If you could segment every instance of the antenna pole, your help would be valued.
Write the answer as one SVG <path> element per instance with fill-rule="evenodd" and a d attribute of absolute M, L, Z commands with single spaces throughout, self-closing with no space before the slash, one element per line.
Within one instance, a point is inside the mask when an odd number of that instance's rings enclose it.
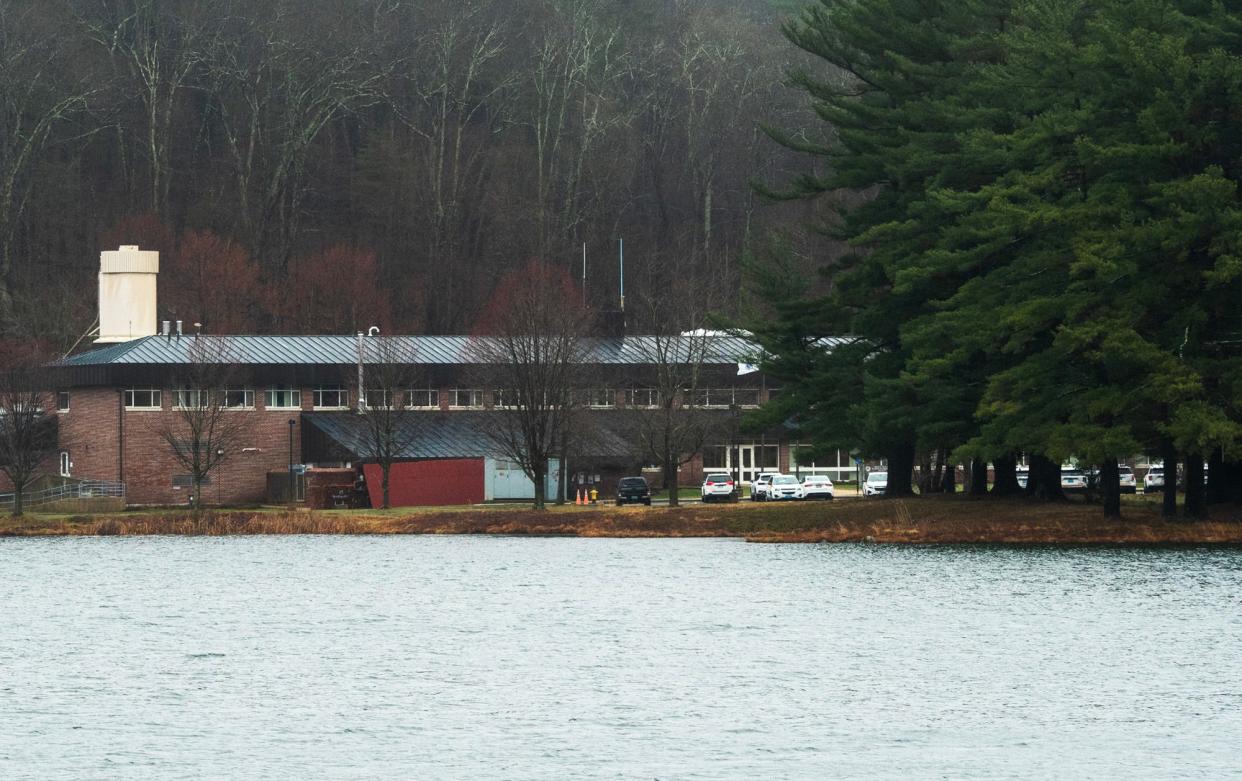
<path fill-rule="evenodd" d="M 624 242 L 623 238 L 619 238 L 619 255 L 620 277 L 620 308 L 623 312 L 625 299 L 624 292 Z"/>

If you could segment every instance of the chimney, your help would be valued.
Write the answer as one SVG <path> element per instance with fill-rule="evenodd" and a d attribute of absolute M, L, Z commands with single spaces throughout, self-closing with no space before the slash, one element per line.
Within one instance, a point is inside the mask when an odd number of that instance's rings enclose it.
<path fill-rule="evenodd" d="M 117 251 L 102 251 L 99 279 L 99 336 L 95 343 L 117 343 L 157 334 L 157 279 L 160 254 L 156 251 L 141 251 L 137 245 L 122 245 Z"/>

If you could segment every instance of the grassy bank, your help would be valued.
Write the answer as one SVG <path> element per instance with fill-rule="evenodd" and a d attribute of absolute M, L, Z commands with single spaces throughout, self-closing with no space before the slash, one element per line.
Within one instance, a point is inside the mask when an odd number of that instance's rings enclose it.
<path fill-rule="evenodd" d="M 677 508 L 560 507 L 537 513 L 523 507 L 401 509 L 385 511 L 311 511 L 276 508 L 212 512 L 197 519 L 181 510 L 149 510 L 91 515 L 33 515 L 22 519 L 0 518 L 0 536 L 136 535 L 380 534 L 487 534 L 604 537 L 739 537 L 758 542 L 863 542 L 942 544 L 985 543 L 1014 544 L 1242 544 L 1242 508 L 1226 508 L 1210 522 L 1162 522 L 1154 503 L 1138 501 L 1127 506 L 1125 518 L 1106 522 L 1097 506 L 1073 503 L 1055 505 L 931 496 L 926 499 L 849 501 L 822 503 L 694 506 Z"/>

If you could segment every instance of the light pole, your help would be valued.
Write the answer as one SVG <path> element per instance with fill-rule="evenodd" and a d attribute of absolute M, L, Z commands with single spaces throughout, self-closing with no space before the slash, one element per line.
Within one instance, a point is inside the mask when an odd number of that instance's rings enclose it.
<path fill-rule="evenodd" d="M 291 505 L 295 502 L 294 479 L 293 443 L 294 429 L 296 425 L 296 420 L 292 418 L 288 420 L 289 431 L 288 446 L 288 457 L 289 461 L 288 470 L 288 501 Z"/>

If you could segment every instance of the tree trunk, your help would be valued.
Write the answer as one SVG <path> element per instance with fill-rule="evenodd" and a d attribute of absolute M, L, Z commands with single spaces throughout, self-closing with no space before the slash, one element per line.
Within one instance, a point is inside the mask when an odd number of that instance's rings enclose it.
<path fill-rule="evenodd" d="M 939 486 L 939 491 L 952 496 L 956 494 L 956 465 L 947 463 L 947 457 L 942 450 L 942 455 L 945 459 L 946 463 L 943 464 L 943 470 Z"/>
<path fill-rule="evenodd" d="M 540 464 L 536 464 L 533 470 L 534 488 L 534 504 L 533 506 L 535 510 L 544 510 L 546 507 L 546 461 Z"/>
<path fill-rule="evenodd" d="M 888 463 L 887 472 L 888 480 L 885 497 L 908 497 L 913 495 L 912 474 L 915 458 L 915 449 L 913 444 L 906 443 L 892 447 L 886 454 Z"/>
<path fill-rule="evenodd" d="M 391 463 L 386 462 L 381 464 L 382 474 L 382 504 L 381 509 L 388 509 L 390 506 L 390 496 L 389 492 Z"/>
<path fill-rule="evenodd" d="M 679 499 L 678 495 L 679 483 L 679 470 L 673 456 L 666 454 L 664 481 L 669 497 L 668 501 L 670 507 L 674 507 L 679 506 Z"/>
<path fill-rule="evenodd" d="M 193 515 L 197 518 L 201 514 L 202 502 L 201 492 L 202 482 L 202 478 L 197 474 L 192 477 L 192 491 L 191 504 Z"/>
<path fill-rule="evenodd" d="M 1163 461 L 1165 478 L 1162 490 L 1162 516 L 1167 519 L 1173 519 L 1177 517 L 1177 483 L 1176 474 L 1178 455 L 1172 439 L 1163 439 L 1161 443 L 1161 457 Z"/>
<path fill-rule="evenodd" d="M 1105 518 L 1119 518 L 1121 514 L 1120 487 L 1120 474 L 1116 458 L 1110 456 L 1101 467 L 1100 472 L 1101 489 L 1103 497 L 1104 512 Z"/>
<path fill-rule="evenodd" d="M 973 458 L 970 465 L 969 492 L 969 496 L 981 496 L 986 495 L 988 490 L 987 477 L 987 461 L 980 458 Z"/>
<path fill-rule="evenodd" d="M 14 493 L 14 499 L 12 515 L 14 517 L 22 517 L 24 510 L 23 506 L 24 500 L 24 486 L 15 486 Z"/>
<path fill-rule="evenodd" d="M 920 461 L 917 485 L 920 495 L 926 495 L 930 493 L 934 490 L 934 485 L 932 477 L 932 458 L 930 453 L 925 453 Z"/>
<path fill-rule="evenodd" d="M 990 493 L 995 496 L 1015 496 L 1022 493 L 1022 489 L 1017 480 L 1016 469 L 1017 461 L 1015 456 L 1010 454 L 993 459 L 993 465 L 995 473 L 993 486 Z M 1028 472 L 1028 486 L 1030 477 Z"/>
<path fill-rule="evenodd" d="M 1061 485 L 1060 465 L 1040 454 L 1031 454 L 1026 496 L 1044 501 L 1066 501 Z"/>
<path fill-rule="evenodd" d="M 1185 488 L 1184 511 L 1186 517 L 1193 519 L 1201 519 L 1206 516 L 1204 500 L 1204 477 L 1203 473 L 1204 461 L 1200 454 L 1189 455 L 1185 456 Z M 1168 478 L 1166 466 L 1166 483 Z"/>

